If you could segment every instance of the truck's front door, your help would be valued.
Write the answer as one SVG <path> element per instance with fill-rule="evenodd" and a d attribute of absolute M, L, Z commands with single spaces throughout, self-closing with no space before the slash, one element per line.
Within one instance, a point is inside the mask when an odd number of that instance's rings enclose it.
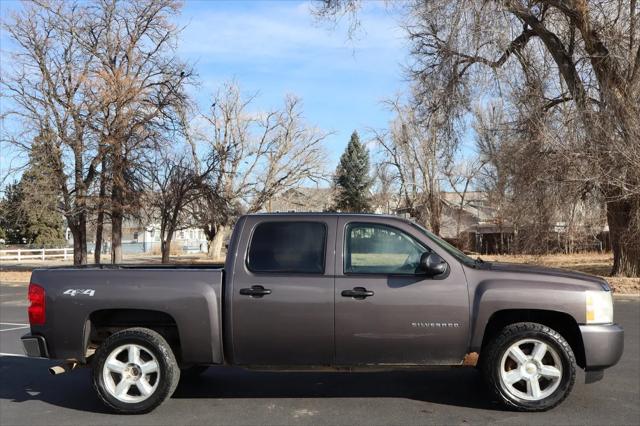
<path fill-rule="evenodd" d="M 454 364 L 462 361 L 468 343 L 469 313 L 467 284 L 462 267 L 450 256 L 435 248 L 408 223 L 394 220 L 382 223 L 379 218 L 344 216 L 338 220 L 336 255 L 335 327 L 336 333 L 336 365 L 388 364 Z M 430 278 L 419 270 L 420 256 L 426 251 L 435 251 L 449 263 L 449 272 L 445 277 Z"/>
<path fill-rule="evenodd" d="M 336 216 L 305 216 L 291 217 L 274 215 L 270 216 L 247 216 L 241 235 L 249 237 L 239 243 L 233 272 L 232 321 L 232 346 L 234 363 L 241 365 L 268 365 L 275 366 L 298 365 L 330 365 L 334 360 L 334 282 L 335 228 L 337 220 Z"/>

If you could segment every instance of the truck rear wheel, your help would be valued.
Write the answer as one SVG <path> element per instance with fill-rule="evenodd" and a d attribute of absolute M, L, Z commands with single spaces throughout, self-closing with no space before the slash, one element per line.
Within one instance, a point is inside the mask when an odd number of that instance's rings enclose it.
<path fill-rule="evenodd" d="M 155 331 L 144 328 L 130 328 L 113 334 L 107 338 L 97 350 L 93 366 L 93 385 L 102 401 L 113 410 L 120 413 L 136 414 L 149 412 L 170 397 L 176 389 L 180 375 L 180 371 L 171 348 L 164 338 Z"/>
<path fill-rule="evenodd" d="M 487 344 L 481 357 L 483 375 L 486 381 L 500 401 L 508 407 L 521 411 L 544 411 L 554 407 L 560 403 L 569 395 L 575 382 L 576 364 L 575 357 L 569 344 L 558 332 L 541 324 L 524 322 L 509 325 L 497 336 Z"/>

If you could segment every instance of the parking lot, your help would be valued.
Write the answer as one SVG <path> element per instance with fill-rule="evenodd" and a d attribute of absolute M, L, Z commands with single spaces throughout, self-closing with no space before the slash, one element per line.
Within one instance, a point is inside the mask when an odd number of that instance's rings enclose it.
<path fill-rule="evenodd" d="M 82 369 L 58 376 L 50 376 L 46 369 L 53 362 L 22 357 L 19 337 L 27 331 L 26 304 L 26 285 L 9 284 L 0 286 L 0 425 L 17 424 L 176 424 L 348 424 L 572 424 L 640 424 L 640 299 L 636 297 L 616 298 L 616 320 L 625 327 L 625 352 L 620 363 L 606 372 L 604 380 L 594 385 L 583 385 L 584 374 L 580 372 L 572 395 L 559 407 L 547 413 L 529 414 L 505 411 L 490 398 L 476 370 L 464 368 L 440 371 L 376 373 L 277 373 L 251 372 L 239 369 L 210 368 L 201 378 L 181 383 L 172 399 L 150 414 L 139 416 L 112 415 L 105 410 L 91 388 L 88 369 Z"/>

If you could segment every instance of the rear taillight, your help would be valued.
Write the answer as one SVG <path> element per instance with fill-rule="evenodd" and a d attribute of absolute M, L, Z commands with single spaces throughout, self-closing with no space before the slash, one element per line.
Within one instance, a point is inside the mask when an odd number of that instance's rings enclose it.
<path fill-rule="evenodd" d="M 30 282 L 28 290 L 28 299 L 30 303 L 28 310 L 29 321 L 31 325 L 43 325 L 46 319 L 45 298 L 45 289 L 36 284 Z"/>

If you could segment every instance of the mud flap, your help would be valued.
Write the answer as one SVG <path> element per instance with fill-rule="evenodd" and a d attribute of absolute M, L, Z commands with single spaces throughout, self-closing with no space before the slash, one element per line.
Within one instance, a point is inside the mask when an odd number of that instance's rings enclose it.
<path fill-rule="evenodd" d="M 585 384 L 589 384 L 597 382 L 603 379 L 604 375 L 604 369 L 599 369 L 601 370 L 586 371 L 585 374 Z"/>

